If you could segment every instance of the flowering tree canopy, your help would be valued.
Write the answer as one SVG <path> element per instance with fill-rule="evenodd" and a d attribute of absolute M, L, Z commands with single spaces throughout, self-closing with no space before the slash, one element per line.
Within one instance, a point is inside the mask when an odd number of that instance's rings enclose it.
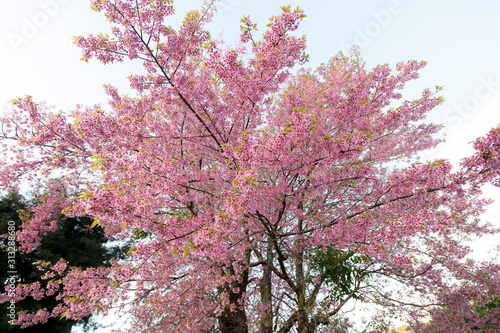
<path fill-rule="evenodd" d="M 339 54 L 316 69 L 296 69 L 307 61 L 305 38 L 293 35 L 304 15 L 302 10 L 283 6 L 281 15 L 273 17 L 261 38 L 256 37 L 256 25 L 247 17 L 242 19 L 241 42 L 231 47 L 212 37 L 206 27 L 213 14 L 213 0 L 198 11 L 189 11 L 179 29 L 166 25 L 174 12 L 171 0 L 91 0 L 92 9 L 104 13 L 111 26 L 111 34 L 74 38 L 86 61 L 94 58 L 108 65 L 128 59 L 142 62 L 145 71 L 128 77 L 135 96 L 126 96 L 106 85 L 110 106 L 78 107 L 71 113 L 58 112 L 27 97 L 14 100 L 14 112 L 2 117 L 3 160 L 0 181 L 5 190 L 25 183 L 46 183 L 47 193 L 16 237 L 24 251 L 30 252 L 45 234 L 55 229 L 54 216 L 62 211 L 68 216 L 91 216 L 110 239 L 124 239 L 132 243 L 126 259 L 115 260 L 110 267 L 83 269 L 69 266 L 64 262 L 42 264 L 40 268 L 46 271 L 47 289 L 37 284 L 17 286 L 15 297 L 55 295 L 65 303 L 51 312 L 21 313 L 18 322 L 30 325 L 58 315 L 78 319 L 96 312 L 106 314 L 116 307 L 131 316 L 131 332 L 344 332 L 350 324 L 344 315 L 346 303 L 354 299 L 380 305 L 383 310 L 405 313 L 421 331 L 428 329 L 429 313 L 443 312 L 433 329 L 449 332 L 446 325 L 456 323 L 460 329 L 487 327 L 489 315 L 456 322 L 451 312 L 460 304 L 461 313 L 491 303 L 499 293 L 498 266 L 464 261 L 469 249 L 460 243 L 466 237 L 497 232 L 477 218 L 489 201 L 479 198 L 483 182 L 498 183 L 499 132 L 494 132 L 475 145 L 479 153 L 465 160 L 458 172 L 444 159 L 422 164 L 414 159 L 418 153 L 441 142 L 435 136 L 441 126 L 424 122 L 427 113 L 442 102 L 436 91 L 426 90 L 415 100 L 402 100 L 401 92 L 407 82 L 416 79 L 425 62 L 411 61 L 398 64 L 393 72 L 387 64 L 368 70 L 355 49 L 350 56 Z M 7 293 L 0 301 L 9 301 Z"/>

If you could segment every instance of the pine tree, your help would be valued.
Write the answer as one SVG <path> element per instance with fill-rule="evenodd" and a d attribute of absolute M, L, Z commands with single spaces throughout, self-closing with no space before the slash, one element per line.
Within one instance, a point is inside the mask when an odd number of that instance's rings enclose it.
<path fill-rule="evenodd" d="M 15 267 L 15 278 L 17 283 L 26 284 L 41 280 L 42 273 L 36 267 L 35 263 L 41 261 L 55 263 L 62 258 L 71 266 L 84 268 L 103 266 L 109 267 L 110 259 L 117 256 L 121 248 L 106 246 L 107 240 L 101 227 L 90 228 L 93 221 L 87 217 L 74 217 L 59 219 L 57 230 L 44 236 L 38 248 L 29 253 L 24 253 L 16 250 Z M 30 207 L 36 205 L 36 200 L 31 203 L 19 194 L 10 193 L 0 199 L 0 234 L 6 235 L 9 221 L 14 221 L 16 230 L 19 230 L 22 222 L 22 215 L 26 216 Z M 29 333 L 69 333 L 71 329 L 79 321 L 59 318 L 51 318 L 45 323 L 32 326 L 22 329 L 17 325 L 10 325 L 7 313 L 7 303 L 0 307 L 0 331 L 12 333 L 16 332 Z M 16 303 L 16 311 L 24 310 L 35 311 L 42 308 L 53 309 L 61 302 L 53 296 L 37 300 L 31 297 Z M 1 281 L 5 282 L 11 275 L 6 272 L 13 271 L 8 267 L 7 248 L 3 246 L 0 250 L 0 263 Z M 91 328 L 94 324 L 88 316 L 81 320 L 85 328 Z M 7 239 L 1 238 L 0 244 L 5 245 Z M 5 286 L 2 282 L 2 292 L 6 291 Z"/>

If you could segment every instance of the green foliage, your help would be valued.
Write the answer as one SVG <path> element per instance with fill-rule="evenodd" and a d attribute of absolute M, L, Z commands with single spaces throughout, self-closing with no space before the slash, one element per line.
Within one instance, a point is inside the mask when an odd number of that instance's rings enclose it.
<path fill-rule="evenodd" d="M 340 301 L 347 295 L 351 294 L 354 290 L 355 282 L 361 278 L 361 274 L 358 268 L 360 263 L 367 259 L 362 256 L 356 255 L 352 250 L 342 250 L 334 249 L 330 246 L 327 246 L 326 249 L 318 249 L 312 259 L 314 267 L 319 271 L 323 280 L 330 288 L 330 293 L 329 297 L 336 302 Z M 360 300 L 361 296 L 355 293 L 352 298 Z"/>
<path fill-rule="evenodd" d="M 500 297 L 496 296 L 493 300 L 486 304 L 482 306 L 474 306 L 476 313 L 480 316 L 478 317 L 483 318 L 492 312 L 492 311 L 500 309 Z M 475 327 L 471 330 L 478 331 L 484 329 L 488 329 L 493 330 L 497 332 L 500 332 L 500 326 L 498 322 L 494 323 L 486 323 L 484 327 L 485 328 Z"/>

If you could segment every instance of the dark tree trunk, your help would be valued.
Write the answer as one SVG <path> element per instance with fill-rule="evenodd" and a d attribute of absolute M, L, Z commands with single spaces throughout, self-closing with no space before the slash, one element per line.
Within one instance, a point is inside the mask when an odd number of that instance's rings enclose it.
<path fill-rule="evenodd" d="M 218 288 L 219 294 L 225 291 L 229 296 L 229 305 L 224 310 L 218 319 L 219 329 L 221 333 L 248 333 L 248 328 L 246 312 L 244 306 L 244 302 L 242 302 L 242 296 L 246 291 L 249 280 L 249 274 L 248 270 L 245 270 L 239 280 Z M 225 270 L 230 274 L 235 275 L 233 267 L 229 267 Z M 248 257 L 250 253 L 248 250 Z M 235 289 L 238 292 L 234 292 Z"/>
<path fill-rule="evenodd" d="M 230 311 L 229 307 L 226 308 L 218 319 L 220 331 L 222 333 L 248 333 L 248 329 L 246 313 L 244 308 L 238 305 L 234 311 Z M 240 293 L 235 293 L 229 292 L 230 304 L 238 304 L 238 300 L 242 297 Z"/>
<path fill-rule="evenodd" d="M 261 333 L 273 333 L 273 320 L 272 297 L 272 277 L 271 268 L 265 265 L 263 267 L 263 275 L 262 279 L 260 283 L 260 288 L 261 298 L 262 304 L 268 307 L 265 313 L 261 319 L 260 330 Z M 266 260 L 272 265 L 273 259 L 272 242 L 268 236 L 267 251 L 267 256 Z"/>
<path fill-rule="evenodd" d="M 296 292 L 297 300 L 297 333 L 309 333 L 308 326 L 308 318 L 306 310 L 306 290 L 303 261 L 304 259 L 304 254 L 302 249 L 302 245 L 299 245 L 299 249 L 297 255 L 295 264 L 296 274 L 296 282 L 297 288 Z M 298 223 L 298 227 L 299 231 L 303 231 L 303 220 L 299 219 Z M 299 202 L 298 208 L 302 210 L 302 202 Z"/>

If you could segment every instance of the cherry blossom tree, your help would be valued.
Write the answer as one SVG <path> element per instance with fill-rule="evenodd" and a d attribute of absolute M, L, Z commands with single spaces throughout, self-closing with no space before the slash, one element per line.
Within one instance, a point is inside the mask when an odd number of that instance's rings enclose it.
<path fill-rule="evenodd" d="M 495 264 L 482 265 L 465 261 L 468 250 L 462 239 L 498 231 L 478 219 L 488 201 L 480 198 L 482 183 L 496 180 L 498 161 L 496 150 L 481 151 L 455 172 L 444 159 L 422 163 L 416 160 L 417 154 L 438 144 L 439 125 L 425 122 L 426 114 L 443 101 L 434 90 L 426 89 L 418 99 L 402 100 L 402 90 L 407 82 L 416 79 L 425 62 L 411 61 L 399 63 L 393 71 L 387 64 L 368 70 L 356 49 L 349 55 L 338 54 L 316 69 L 300 68 L 307 62 L 306 39 L 294 34 L 305 15 L 301 10 L 283 6 L 281 14 L 272 18 L 262 37 L 256 36 L 256 26 L 247 16 L 242 19 L 240 43 L 231 47 L 212 37 L 206 27 L 214 12 L 214 2 L 207 2 L 201 10 L 188 12 L 178 30 L 166 24 L 175 11 L 170 0 L 91 0 L 92 9 L 103 13 L 111 26 L 111 34 L 74 38 L 86 61 L 94 58 L 106 64 L 130 60 L 142 62 L 145 71 L 128 76 L 134 96 L 121 95 L 115 87 L 107 86 L 109 106 L 77 107 L 72 113 L 63 113 L 27 97 L 14 100 L 14 111 L 2 117 L 3 160 L 0 181 L 5 190 L 23 183 L 46 182 L 49 193 L 17 236 L 24 250 L 30 252 L 44 235 L 56 227 L 53 217 L 56 210 L 70 216 L 91 216 L 111 239 L 125 239 L 132 242 L 127 258 L 113 262 L 111 267 L 83 269 L 69 266 L 64 262 L 40 264 L 40 269 L 46 271 L 47 289 L 37 284 L 17 286 L 15 300 L 54 294 L 65 303 L 51 312 L 19 313 L 19 322 L 27 326 L 59 315 L 78 320 L 94 312 L 106 314 L 115 308 L 130 315 L 133 332 L 345 332 L 350 325 L 344 311 L 352 299 L 375 304 L 392 315 L 396 311 L 416 320 L 415 327 L 429 320 L 429 313 L 449 308 L 462 280 L 471 281 L 470 301 L 477 306 L 491 302 L 495 296 L 472 297 L 485 288 L 480 272 L 489 273 L 488 282 L 498 276 Z M 9 301 L 9 294 L 3 294 L 0 301 Z M 490 290 L 498 295 L 498 283 Z"/>

